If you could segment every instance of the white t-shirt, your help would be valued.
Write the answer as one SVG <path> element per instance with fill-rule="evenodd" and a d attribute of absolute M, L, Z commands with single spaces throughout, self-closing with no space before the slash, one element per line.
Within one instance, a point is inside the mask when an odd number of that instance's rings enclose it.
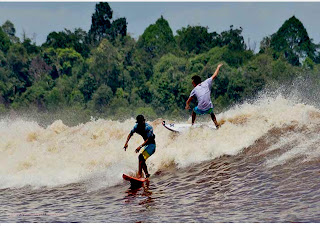
<path fill-rule="evenodd" d="M 211 77 L 199 84 L 191 91 L 190 96 L 190 97 L 195 96 L 197 97 L 198 103 L 198 109 L 201 110 L 207 110 L 214 107 L 211 101 L 211 88 L 213 81 Z"/>

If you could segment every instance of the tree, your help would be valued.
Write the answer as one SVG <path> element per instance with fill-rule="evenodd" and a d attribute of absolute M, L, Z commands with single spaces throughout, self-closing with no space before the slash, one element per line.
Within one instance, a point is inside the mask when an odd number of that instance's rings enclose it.
<path fill-rule="evenodd" d="M 175 52 L 176 48 L 176 43 L 171 29 L 168 22 L 161 16 L 162 17 L 158 19 L 155 24 L 150 25 L 139 38 L 138 42 L 137 43 L 138 48 L 142 49 L 147 53 L 150 58 L 159 58 L 165 54 L 171 52 Z"/>
<path fill-rule="evenodd" d="M 102 84 L 93 95 L 92 100 L 92 101 L 94 108 L 100 112 L 104 112 L 103 111 L 107 105 L 108 105 L 111 100 L 113 96 L 113 92 L 112 92 L 111 88 L 104 84 Z"/>
<path fill-rule="evenodd" d="M 76 105 L 82 107 L 84 105 L 85 101 L 83 94 L 78 89 L 74 89 L 70 95 L 70 97 L 69 104 L 73 106 Z"/>
<path fill-rule="evenodd" d="M 47 37 L 46 41 L 43 45 L 45 48 L 52 47 L 56 49 L 61 48 L 72 48 L 79 53 L 84 57 L 88 57 L 90 50 L 88 45 L 86 42 L 87 33 L 83 30 L 80 28 L 76 28 L 73 33 L 71 30 L 65 29 L 64 31 L 58 32 L 51 32 Z"/>
<path fill-rule="evenodd" d="M 7 66 L 8 63 L 6 58 L 3 52 L 0 49 L 0 104 L 6 104 L 10 102 L 10 98 L 12 95 L 12 89 L 14 82 L 11 77 L 10 75 L 10 71 Z"/>
<path fill-rule="evenodd" d="M 42 78 L 41 77 L 47 74 L 49 74 L 52 69 L 52 67 L 47 64 L 46 63 L 40 56 L 35 56 L 37 57 L 33 58 L 31 62 L 29 67 L 29 71 L 28 71 L 30 76 L 33 77 L 34 80 L 38 80 Z"/>
<path fill-rule="evenodd" d="M 5 53 L 7 52 L 11 44 L 10 38 L 8 36 L 3 30 L 0 26 L 0 50 L 4 52 Z"/>
<path fill-rule="evenodd" d="M 16 92 L 20 93 L 25 91 L 26 87 L 30 86 L 32 84 L 32 80 L 28 73 L 28 67 L 29 57 L 26 50 L 22 44 L 14 44 L 16 45 L 12 45 L 8 51 L 7 57 L 8 65 L 9 68 L 13 74 L 20 82 L 16 84 Z"/>
<path fill-rule="evenodd" d="M 97 4 L 96 4 L 94 13 L 92 16 L 92 22 L 91 27 L 88 35 L 91 42 L 91 39 L 94 43 L 98 41 L 99 43 L 102 38 L 106 37 L 107 31 L 111 26 L 111 21 L 113 13 L 113 12 L 111 8 L 107 2 L 101 2 Z"/>
<path fill-rule="evenodd" d="M 238 51 L 242 51 L 246 50 L 246 44 L 245 44 L 243 36 L 241 34 L 243 30 L 241 26 L 239 29 L 233 29 L 233 25 L 231 25 L 230 28 L 231 29 L 227 31 L 223 31 L 220 35 L 217 36 L 215 41 L 218 46 L 228 46 L 229 49 L 233 51 L 235 50 Z"/>
<path fill-rule="evenodd" d="M 72 48 L 68 48 L 60 49 L 62 48 L 55 49 L 51 47 L 49 48 L 44 50 L 43 57 L 44 61 L 50 66 L 52 66 L 51 74 L 52 78 L 56 79 L 57 78 L 64 74 L 71 76 L 72 74 L 72 69 L 79 65 L 83 64 L 84 60 L 80 54 L 73 49 Z"/>
<path fill-rule="evenodd" d="M 50 91 L 48 92 L 44 98 L 46 106 L 47 106 L 48 110 L 52 111 L 56 111 L 60 108 L 63 107 L 66 101 L 63 95 L 57 87 L 55 87 Z"/>
<path fill-rule="evenodd" d="M 112 41 L 114 41 L 115 40 L 117 36 L 119 36 L 123 37 L 127 35 L 127 25 L 126 18 L 120 18 L 118 19 L 113 21 L 111 25 L 110 29 L 107 30 L 108 38 Z"/>
<path fill-rule="evenodd" d="M 271 40 L 270 45 L 275 51 L 286 58 L 290 64 L 298 66 L 306 57 L 311 57 L 309 58 L 314 59 L 315 53 L 315 46 L 312 41 L 309 37 L 307 32 L 301 21 L 294 16 L 285 21 L 283 25 L 279 29 L 276 33 L 271 36 Z"/>
<path fill-rule="evenodd" d="M 82 94 L 83 94 L 84 98 L 85 101 L 87 102 L 92 99 L 91 98 L 93 94 L 96 90 L 98 85 L 94 77 L 91 75 L 87 73 L 83 76 L 83 77 L 79 82 L 78 87 Z"/>
<path fill-rule="evenodd" d="M 38 47 L 34 41 L 33 44 L 31 39 L 24 36 L 23 39 L 22 45 L 23 45 L 29 55 L 32 54 L 38 54 L 40 51 L 40 47 Z"/>
<path fill-rule="evenodd" d="M 72 69 L 73 69 L 75 65 L 79 65 L 83 63 L 84 61 L 81 55 L 73 49 L 71 48 L 59 49 L 61 48 L 57 49 L 57 61 L 59 62 L 60 68 L 60 72 L 61 74 L 65 74 L 71 76 L 72 74 Z"/>
<path fill-rule="evenodd" d="M 268 36 L 264 37 L 260 43 L 260 49 L 259 53 L 266 53 L 271 47 L 271 36 Z"/>
<path fill-rule="evenodd" d="M 2 30 L 8 35 L 11 41 L 11 42 L 16 43 L 20 40 L 15 36 L 16 31 L 14 25 L 11 21 L 7 20 L 2 26 Z"/>
<path fill-rule="evenodd" d="M 155 71 L 154 76 L 152 80 L 153 106 L 161 112 L 170 110 L 171 112 L 175 109 L 183 109 L 188 96 L 187 91 L 189 91 L 188 87 L 191 87 L 191 78 L 188 74 L 187 69 L 187 64 L 188 64 L 186 59 L 177 57 L 172 54 L 164 55 L 155 66 Z"/>
<path fill-rule="evenodd" d="M 105 38 L 96 49 L 92 51 L 92 56 L 88 59 L 89 67 L 89 72 L 94 76 L 96 81 L 100 84 L 107 84 L 111 88 L 114 93 L 117 88 L 121 87 L 123 83 L 123 57 L 113 45 Z"/>
<path fill-rule="evenodd" d="M 190 53 L 193 52 L 197 54 L 207 51 L 211 48 L 213 47 L 213 38 L 218 34 L 216 33 L 209 33 L 208 31 L 208 27 L 196 26 L 189 26 L 188 24 L 187 28 L 182 27 L 184 28 L 177 30 L 177 35 L 175 38 L 177 42 L 177 43 L 181 50 L 186 51 Z"/>

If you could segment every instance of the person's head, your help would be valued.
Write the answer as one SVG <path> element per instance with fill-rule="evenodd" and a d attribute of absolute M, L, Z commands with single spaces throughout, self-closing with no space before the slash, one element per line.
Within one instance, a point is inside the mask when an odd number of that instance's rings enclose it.
<path fill-rule="evenodd" d="M 137 126 L 141 125 L 140 126 L 145 124 L 145 119 L 143 115 L 138 115 L 136 118 L 136 123 L 139 125 Z"/>
<path fill-rule="evenodd" d="M 198 84 L 202 83 L 201 82 L 201 80 L 200 76 L 196 75 L 192 77 L 192 83 L 195 88 Z"/>

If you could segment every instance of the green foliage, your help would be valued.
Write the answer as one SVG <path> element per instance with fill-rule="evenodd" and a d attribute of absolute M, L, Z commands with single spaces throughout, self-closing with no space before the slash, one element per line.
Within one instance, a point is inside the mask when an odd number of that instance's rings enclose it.
<path fill-rule="evenodd" d="M 66 101 L 63 95 L 57 87 L 55 87 L 50 91 L 49 91 L 47 95 L 45 97 L 45 102 L 48 109 L 48 110 L 53 112 L 57 110 L 63 106 L 65 106 L 64 105 Z"/>
<path fill-rule="evenodd" d="M 51 32 L 47 37 L 46 41 L 43 45 L 43 47 L 47 48 L 52 47 L 52 48 L 57 49 L 71 48 L 82 55 L 82 57 L 88 57 L 90 50 L 88 44 L 86 43 L 87 33 L 83 30 L 80 28 L 76 28 L 73 32 L 67 29 L 61 32 Z"/>
<path fill-rule="evenodd" d="M 111 100 L 113 96 L 113 93 L 110 87 L 104 84 L 102 84 L 93 95 L 92 100 L 92 102 L 93 108 L 100 112 L 103 112 L 106 108 Z"/>
<path fill-rule="evenodd" d="M 14 89 L 14 93 L 23 93 L 26 89 L 27 87 L 31 86 L 32 82 L 32 80 L 28 73 L 28 69 L 29 57 L 26 50 L 22 44 L 14 44 L 16 45 L 12 45 L 8 51 L 7 55 L 8 69 L 12 72 L 12 76 L 16 81 L 15 87 Z"/>
<path fill-rule="evenodd" d="M 104 39 L 97 48 L 93 51 L 91 56 L 88 61 L 89 67 L 89 72 L 94 76 L 96 81 L 100 84 L 105 83 L 111 88 L 114 93 L 117 88 L 122 86 L 124 81 L 123 78 L 123 74 L 121 74 L 123 65 L 123 59 L 115 47 L 106 39 Z"/>
<path fill-rule="evenodd" d="M 108 29 L 107 34 L 109 39 L 113 41 L 119 36 L 124 37 L 127 35 L 127 25 L 126 18 L 119 18 L 112 22 L 110 29 Z"/>
<path fill-rule="evenodd" d="M 107 2 L 101 2 L 97 4 L 96 3 L 95 12 L 92 16 L 92 23 L 87 38 L 88 42 L 95 44 L 99 44 L 99 43 L 102 39 L 106 38 L 111 41 L 114 41 L 118 36 L 125 37 L 127 34 L 127 25 L 126 18 L 119 18 L 113 21 L 112 22 L 113 11 Z"/>
<path fill-rule="evenodd" d="M 76 89 L 75 89 L 71 92 L 70 96 L 70 100 L 69 103 L 71 106 L 75 106 L 75 105 L 80 107 L 80 108 L 84 106 L 85 102 L 85 100 L 84 96 L 80 90 Z"/>
<path fill-rule="evenodd" d="M 79 28 L 72 31 L 66 29 L 60 32 L 51 32 L 42 46 L 38 46 L 29 38 L 24 35 L 21 43 L 15 36 L 14 24 L 7 22 L 0 28 L 0 113 L 3 114 L 11 110 L 28 112 L 32 107 L 34 111 L 51 113 L 58 117 L 67 118 L 63 115 L 64 109 L 75 117 L 88 120 L 90 115 L 118 119 L 125 119 L 143 113 L 150 121 L 160 116 L 181 119 L 191 115 L 184 108 L 192 88 L 191 79 L 192 75 L 198 75 L 204 80 L 212 75 L 220 62 L 224 64 L 213 83 L 211 95 L 216 111 L 221 111 L 233 104 L 252 98 L 266 87 L 276 88 L 280 85 L 292 83 L 297 77 L 311 77 L 315 86 L 319 85 L 320 61 L 319 45 L 313 44 L 301 22 L 293 16 L 276 33 L 265 37 L 261 42 L 260 52 L 256 54 L 246 48 L 242 34 L 242 28 L 236 29 L 232 26 L 219 34 L 215 32 L 209 33 L 207 27 L 189 25 L 178 30 L 175 38 L 167 20 L 162 17 L 148 27 L 137 41 L 127 34 L 127 22 L 125 17 L 112 20 L 112 10 L 107 2 L 97 3 L 92 19 L 92 25 L 88 33 Z"/>
<path fill-rule="evenodd" d="M 75 66 L 80 65 L 84 63 L 84 60 L 81 55 L 73 49 L 72 48 L 68 48 L 60 49 L 62 48 L 55 49 L 51 47 L 50 48 L 44 50 L 43 58 L 46 64 L 50 65 L 52 68 L 51 72 L 51 76 L 55 79 L 59 77 L 64 74 L 71 76 L 72 74 L 72 70 Z"/>
<path fill-rule="evenodd" d="M 309 57 L 308 57 L 304 60 L 303 64 L 303 68 L 309 70 L 307 69 L 312 70 L 313 70 L 315 66 L 315 62 Z"/>
<path fill-rule="evenodd" d="M 83 94 L 85 102 L 87 102 L 90 100 L 91 100 L 92 95 L 96 90 L 98 85 L 94 77 L 91 75 L 87 73 L 83 76 L 83 77 L 79 82 L 78 87 L 82 94 Z"/>
<path fill-rule="evenodd" d="M 171 29 L 167 20 L 166 20 L 161 16 L 156 22 L 156 23 L 151 25 L 147 27 L 143 34 L 140 36 L 137 44 L 138 48 L 142 48 L 148 55 L 149 57 L 154 58 L 158 58 L 162 56 L 167 53 L 172 53 L 175 51 L 176 47 L 176 42 L 174 38 L 173 33 Z"/>
<path fill-rule="evenodd" d="M 8 36 L 3 30 L 0 26 L 0 50 L 6 53 L 8 50 L 11 44 L 10 38 Z"/>
<path fill-rule="evenodd" d="M 181 50 L 186 51 L 189 53 L 193 53 L 197 54 L 202 53 L 207 51 L 213 47 L 213 38 L 218 34 L 216 33 L 209 33 L 208 31 L 208 27 L 196 26 L 192 26 L 188 25 L 187 28 L 183 28 L 179 30 L 177 30 L 177 35 L 175 38 L 177 43 Z"/>
<path fill-rule="evenodd" d="M 7 34 L 9 38 L 12 43 L 17 43 L 19 40 L 20 39 L 15 36 L 16 30 L 13 23 L 11 21 L 7 20 L 1 27 L 3 31 Z"/>
<path fill-rule="evenodd" d="M 7 20 L 1 27 L 2 27 L 2 29 L 8 36 L 13 37 L 15 36 L 15 32 L 16 32 L 14 25 L 11 21 Z"/>
<path fill-rule="evenodd" d="M 92 16 L 92 22 L 91 27 L 89 31 L 89 35 L 90 41 L 97 42 L 106 37 L 106 33 L 107 31 L 111 26 L 111 21 L 113 13 L 112 9 L 111 8 L 107 2 L 101 2 L 97 4 L 96 3 L 95 11 L 93 15 Z"/>
<path fill-rule="evenodd" d="M 155 120 L 157 118 L 157 114 L 156 113 L 152 107 L 140 107 L 136 109 L 134 115 L 138 115 L 141 114 L 143 115 L 150 120 Z"/>
<path fill-rule="evenodd" d="M 161 111 L 172 111 L 177 108 L 183 108 L 186 100 L 188 96 L 186 91 L 188 90 L 188 86 L 190 86 L 190 80 L 188 80 L 187 65 L 187 59 L 177 57 L 171 54 L 163 56 L 155 66 L 155 70 L 153 80 L 152 80 L 153 106 Z"/>
<path fill-rule="evenodd" d="M 60 73 L 63 74 L 69 75 L 69 77 L 72 73 L 72 68 L 76 65 L 82 64 L 84 61 L 81 55 L 73 49 L 69 48 L 64 48 L 66 49 L 57 49 L 57 60 L 59 64 L 61 69 Z"/>
<path fill-rule="evenodd" d="M 227 31 L 222 32 L 221 34 L 217 36 L 215 42 L 216 42 L 218 46 L 228 46 L 228 48 L 232 51 L 243 51 L 247 48 L 246 47 L 243 36 L 241 34 L 243 29 L 241 27 L 238 29 L 233 29 L 233 25 L 231 25 L 229 30 Z"/>
<path fill-rule="evenodd" d="M 4 104 L 0 103 L 0 114 L 4 114 L 8 112 L 8 110 L 5 106 Z"/>
<path fill-rule="evenodd" d="M 28 88 L 22 95 L 20 99 L 19 97 L 16 101 L 17 104 L 17 102 L 19 103 L 21 107 L 25 107 L 25 108 L 30 104 L 38 108 L 43 109 L 45 106 L 45 97 L 47 93 L 47 92 L 44 87 L 40 84 L 36 84 Z"/>
<path fill-rule="evenodd" d="M 300 59 L 303 58 L 309 57 L 314 60 L 315 47 L 308 35 L 307 31 L 303 25 L 300 20 L 293 16 L 285 22 L 276 33 L 271 36 L 270 47 L 276 51 L 275 55 L 277 56 L 282 55 L 287 59 L 289 63 L 296 66 L 300 66 Z"/>
<path fill-rule="evenodd" d="M 38 54 L 40 51 L 40 47 L 38 47 L 34 41 L 32 44 L 32 40 L 28 38 L 24 38 L 22 44 L 26 50 L 29 55 L 34 54 Z"/>

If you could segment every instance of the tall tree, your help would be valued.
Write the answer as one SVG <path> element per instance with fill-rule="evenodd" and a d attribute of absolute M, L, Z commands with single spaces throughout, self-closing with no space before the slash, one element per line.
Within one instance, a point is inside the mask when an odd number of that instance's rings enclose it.
<path fill-rule="evenodd" d="M 16 43 L 17 42 L 20 40 L 15 36 L 16 30 L 13 23 L 11 21 L 7 20 L 2 26 L 3 31 L 8 35 L 11 41 Z"/>
<path fill-rule="evenodd" d="M 107 31 L 111 26 L 111 21 L 113 13 L 112 9 L 111 8 L 107 2 L 101 2 L 97 4 L 96 3 L 94 15 L 92 15 L 92 22 L 91 27 L 89 31 L 89 37 L 91 42 L 91 40 L 94 42 L 98 41 L 99 42 L 102 38 L 106 37 Z"/>
<path fill-rule="evenodd" d="M 170 52 L 174 52 L 176 48 L 176 42 L 174 38 L 173 33 L 169 25 L 168 21 L 163 18 L 163 16 L 156 21 L 156 23 L 149 26 L 140 37 L 137 44 L 139 48 L 141 48 L 145 50 L 151 58 L 160 57 L 165 54 Z"/>
<path fill-rule="evenodd" d="M 187 28 L 183 27 L 182 29 L 178 30 L 177 31 L 176 41 L 181 50 L 186 51 L 190 53 L 193 52 L 196 54 L 201 53 L 207 51 L 211 48 L 213 47 L 213 39 L 217 34 L 216 32 L 212 33 L 208 33 L 208 27 L 196 26 L 189 26 L 188 24 Z"/>
<path fill-rule="evenodd" d="M 290 64 L 298 66 L 302 62 L 300 61 L 304 60 L 307 56 L 314 60 L 315 46 L 312 41 L 309 37 L 307 32 L 301 21 L 294 16 L 285 21 L 278 31 L 271 36 L 271 40 L 270 45 L 276 52 L 278 52 L 286 58 Z"/>

